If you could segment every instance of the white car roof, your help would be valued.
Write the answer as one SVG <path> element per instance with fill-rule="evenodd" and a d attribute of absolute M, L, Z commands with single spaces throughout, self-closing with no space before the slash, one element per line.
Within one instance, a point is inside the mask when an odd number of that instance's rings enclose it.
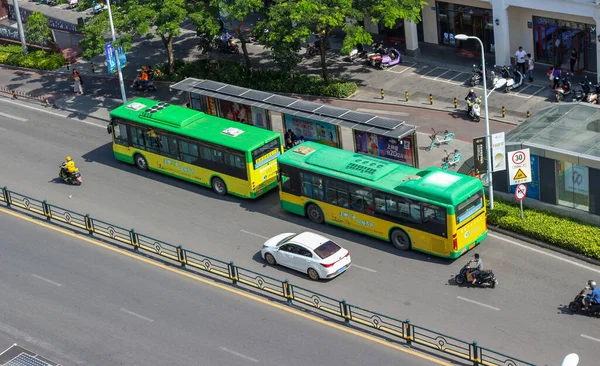
<path fill-rule="evenodd" d="M 317 248 L 324 243 L 330 240 L 330 239 L 318 234 L 310 232 L 303 232 L 294 237 L 291 241 L 292 242 L 300 244 L 312 250 Z"/>

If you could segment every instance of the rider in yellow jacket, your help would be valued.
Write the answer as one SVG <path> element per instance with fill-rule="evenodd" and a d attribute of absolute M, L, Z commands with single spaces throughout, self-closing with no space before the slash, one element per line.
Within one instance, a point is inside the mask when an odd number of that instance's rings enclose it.
<path fill-rule="evenodd" d="M 70 175 L 75 173 L 78 172 L 78 168 L 76 167 L 74 162 L 70 156 L 67 156 L 64 163 L 61 165 L 64 171 Z"/>

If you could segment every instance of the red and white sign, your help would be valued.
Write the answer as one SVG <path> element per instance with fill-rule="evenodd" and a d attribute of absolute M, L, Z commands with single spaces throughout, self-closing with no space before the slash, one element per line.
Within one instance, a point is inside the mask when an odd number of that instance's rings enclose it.
<path fill-rule="evenodd" d="M 531 182 L 531 175 L 530 152 L 529 148 L 515 151 L 509 152 L 508 168 L 510 181 L 510 185 L 516 185 Z"/>
<path fill-rule="evenodd" d="M 515 192 L 515 196 L 518 201 L 519 201 L 523 200 L 526 196 L 527 190 L 527 186 L 524 184 L 519 184 L 516 188 Z"/>

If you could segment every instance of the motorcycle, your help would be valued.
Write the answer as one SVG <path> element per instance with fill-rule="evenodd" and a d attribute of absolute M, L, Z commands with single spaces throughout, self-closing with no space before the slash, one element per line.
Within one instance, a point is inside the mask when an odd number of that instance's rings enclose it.
<path fill-rule="evenodd" d="M 460 163 L 462 159 L 462 154 L 461 154 L 455 149 L 453 153 L 449 154 L 445 149 L 444 151 L 446 155 L 446 156 L 442 158 L 442 169 L 447 170 L 448 168 L 452 168 L 457 167 Z"/>
<path fill-rule="evenodd" d="M 572 89 L 570 80 L 568 74 L 562 79 L 562 86 L 559 85 L 555 90 L 555 96 L 557 103 L 562 102 L 560 101 L 564 100 L 565 96 L 572 94 Z"/>
<path fill-rule="evenodd" d="M 477 97 L 474 102 L 470 105 L 468 100 L 466 106 L 466 111 L 469 117 L 471 117 L 474 121 L 478 122 L 480 121 L 481 111 L 480 104 L 481 106 L 481 98 Z"/>
<path fill-rule="evenodd" d="M 588 94 L 586 98 L 586 102 L 592 104 L 597 104 L 598 102 L 598 97 L 600 94 L 600 83 L 597 83 L 592 86 L 595 88 L 595 89 Z"/>
<path fill-rule="evenodd" d="M 148 88 L 145 88 L 143 87 L 140 79 L 136 79 L 131 86 L 133 88 L 138 90 L 142 90 L 157 91 L 157 87 L 155 86 L 154 79 L 152 79 L 148 80 L 147 87 Z"/>
<path fill-rule="evenodd" d="M 320 35 L 316 35 L 316 40 L 312 43 L 307 44 L 307 49 L 306 53 L 308 56 L 312 56 L 316 55 L 320 53 L 321 43 L 323 39 L 324 38 Z"/>
<path fill-rule="evenodd" d="M 82 184 L 82 179 L 81 175 L 79 171 L 77 171 L 73 173 L 68 173 L 62 164 L 60 167 L 59 165 L 59 177 L 66 183 L 72 185 L 76 185 L 78 186 Z"/>
<path fill-rule="evenodd" d="M 472 73 L 473 73 L 470 79 L 470 85 L 473 86 L 480 85 L 478 84 L 482 83 L 483 77 L 483 66 L 479 64 L 479 68 L 475 63 L 473 66 Z M 494 69 L 490 70 L 489 69 L 488 76 L 487 76 L 492 85 L 494 85 L 499 78 L 495 71 L 493 70 L 498 66 L 494 65 Z"/>
<path fill-rule="evenodd" d="M 241 53 L 240 52 L 238 44 L 234 41 L 232 37 L 231 37 L 227 40 L 225 40 L 220 37 L 219 36 L 216 40 L 217 45 L 220 51 L 224 53 L 237 54 Z"/>
<path fill-rule="evenodd" d="M 511 76 L 508 66 L 504 66 L 501 71 L 501 76 L 507 80 L 505 87 L 505 92 L 509 92 L 510 90 L 514 90 L 518 88 L 522 85 L 523 81 L 523 76 L 520 71 L 516 68 L 514 68 L 514 76 Z"/>
<path fill-rule="evenodd" d="M 476 277 L 477 279 L 475 285 L 483 288 L 487 287 L 494 288 L 499 284 L 492 270 L 484 270 Z M 470 266 L 471 262 L 468 262 L 454 278 L 456 284 L 460 286 L 466 283 L 466 282 L 470 283 L 472 282 L 467 281 L 467 275 L 471 269 Z"/>
<path fill-rule="evenodd" d="M 377 67 L 381 69 L 384 69 L 401 63 L 401 55 L 399 51 L 393 48 L 392 48 L 384 55 L 375 57 L 375 63 L 374 67 Z"/>
<path fill-rule="evenodd" d="M 388 49 L 383 46 L 383 42 L 380 41 L 379 43 L 375 43 L 372 47 L 372 52 L 368 54 L 367 55 L 367 65 L 372 65 L 370 66 L 376 67 L 377 61 L 382 56 L 387 54 L 388 50 Z"/>
<path fill-rule="evenodd" d="M 571 312 L 576 313 L 580 313 L 590 315 L 600 316 L 600 304 L 594 302 L 589 308 L 585 306 L 584 301 L 585 297 L 585 293 L 591 289 L 587 286 L 579 292 L 575 297 L 574 300 L 569 303 L 568 307 Z"/>

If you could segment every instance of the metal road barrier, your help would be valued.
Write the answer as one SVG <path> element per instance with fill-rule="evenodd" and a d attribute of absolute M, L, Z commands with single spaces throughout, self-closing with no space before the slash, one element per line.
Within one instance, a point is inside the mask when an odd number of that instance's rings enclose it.
<path fill-rule="evenodd" d="M 19 208 L 44 217 L 48 221 L 69 225 L 82 230 L 93 236 L 100 236 L 117 244 L 126 246 L 137 252 L 143 253 L 155 259 L 159 258 L 171 264 L 176 263 L 188 272 L 199 275 L 203 272 L 208 273 L 231 282 L 235 285 L 249 288 L 282 298 L 289 304 L 320 313 L 324 317 L 340 320 L 356 329 L 393 340 L 403 340 L 409 346 L 422 346 L 442 353 L 448 356 L 464 360 L 474 365 L 499 366 L 536 366 L 533 364 L 480 346 L 475 342 L 468 342 L 413 324 L 408 319 L 401 320 L 336 299 L 293 284 L 287 280 L 283 281 L 236 265 L 232 262 L 224 261 L 205 255 L 141 234 L 132 229 L 128 229 L 85 215 L 9 190 L 4 186 L 0 192 L 0 201 L 10 208 Z"/>

